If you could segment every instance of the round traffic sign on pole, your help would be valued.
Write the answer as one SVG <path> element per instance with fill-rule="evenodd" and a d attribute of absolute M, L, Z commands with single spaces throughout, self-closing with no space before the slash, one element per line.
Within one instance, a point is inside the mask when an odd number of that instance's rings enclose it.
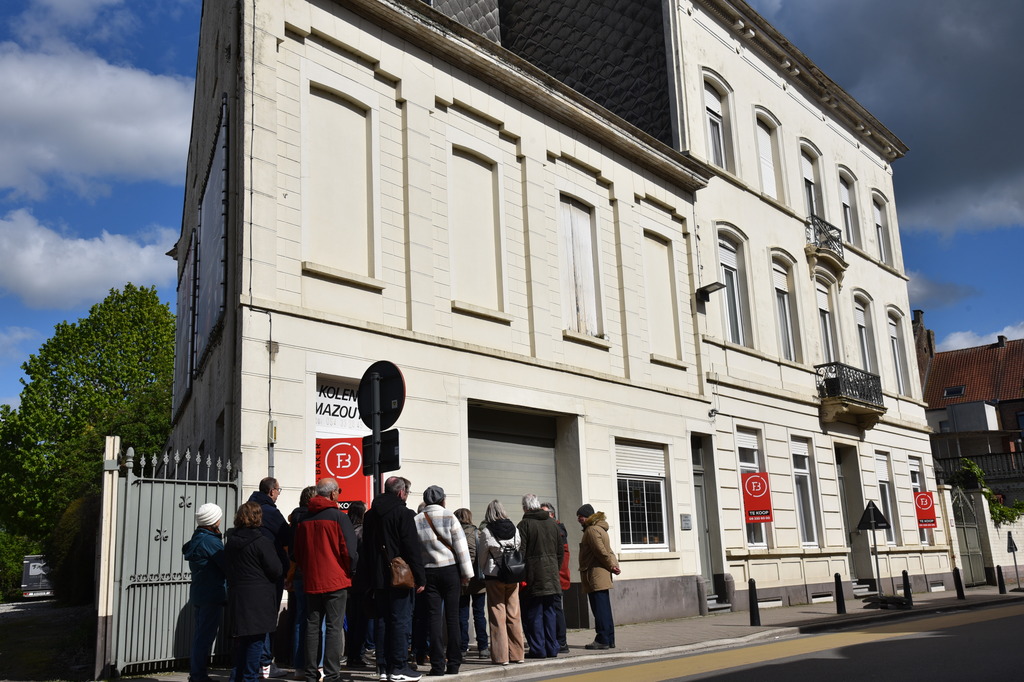
<path fill-rule="evenodd" d="M 389 361 L 377 361 L 368 368 L 361 379 L 358 390 L 357 401 L 360 418 L 367 427 L 373 429 L 373 414 L 379 410 L 380 415 L 379 430 L 385 430 L 394 425 L 403 410 L 406 394 L 404 378 L 399 368 Z M 379 404 L 374 406 L 374 384 L 378 385 Z"/>

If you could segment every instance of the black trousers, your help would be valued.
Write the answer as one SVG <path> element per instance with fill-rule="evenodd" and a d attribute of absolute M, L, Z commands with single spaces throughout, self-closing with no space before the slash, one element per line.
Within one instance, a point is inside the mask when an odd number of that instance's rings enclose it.
<path fill-rule="evenodd" d="M 447 667 L 458 666 L 462 663 L 461 640 L 459 616 L 459 599 L 461 591 L 461 580 L 458 566 L 452 566 L 426 569 L 426 587 L 424 592 L 427 602 L 429 625 L 429 640 L 432 671 L 444 671 Z"/>

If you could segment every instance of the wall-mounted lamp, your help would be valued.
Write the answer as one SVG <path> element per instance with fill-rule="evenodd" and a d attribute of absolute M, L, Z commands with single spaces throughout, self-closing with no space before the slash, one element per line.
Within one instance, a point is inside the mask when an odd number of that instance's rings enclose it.
<path fill-rule="evenodd" d="M 698 301 L 707 302 L 710 300 L 710 294 L 725 288 L 726 284 L 719 282 L 712 282 L 697 289 L 696 294 Z"/>

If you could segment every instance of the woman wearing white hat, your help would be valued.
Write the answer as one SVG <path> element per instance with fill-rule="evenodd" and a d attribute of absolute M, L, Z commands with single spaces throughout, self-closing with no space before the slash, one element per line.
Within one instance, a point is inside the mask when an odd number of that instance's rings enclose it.
<path fill-rule="evenodd" d="M 197 527 L 192 537 L 182 548 L 184 558 L 189 561 L 191 576 L 190 602 L 194 607 L 195 625 L 192 643 L 189 682 L 210 682 L 207 668 L 213 644 L 219 628 L 226 598 L 226 561 L 220 527 L 222 511 L 218 504 L 206 503 L 199 507 L 195 515 Z"/>

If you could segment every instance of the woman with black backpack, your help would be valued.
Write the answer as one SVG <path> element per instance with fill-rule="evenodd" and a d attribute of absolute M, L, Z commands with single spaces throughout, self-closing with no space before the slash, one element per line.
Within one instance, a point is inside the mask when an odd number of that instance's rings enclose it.
<path fill-rule="evenodd" d="M 493 662 L 501 665 L 524 662 L 524 642 L 519 601 L 519 579 L 508 582 L 503 581 L 512 579 L 509 563 L 514 561 L 521 542 L 519 531 L 509 518 L 500 500 L 493 500 L 487 507 L 483 526 L 481 530 L 477 561 L 485 580 L 490 628 L 490 655 Z"/>

